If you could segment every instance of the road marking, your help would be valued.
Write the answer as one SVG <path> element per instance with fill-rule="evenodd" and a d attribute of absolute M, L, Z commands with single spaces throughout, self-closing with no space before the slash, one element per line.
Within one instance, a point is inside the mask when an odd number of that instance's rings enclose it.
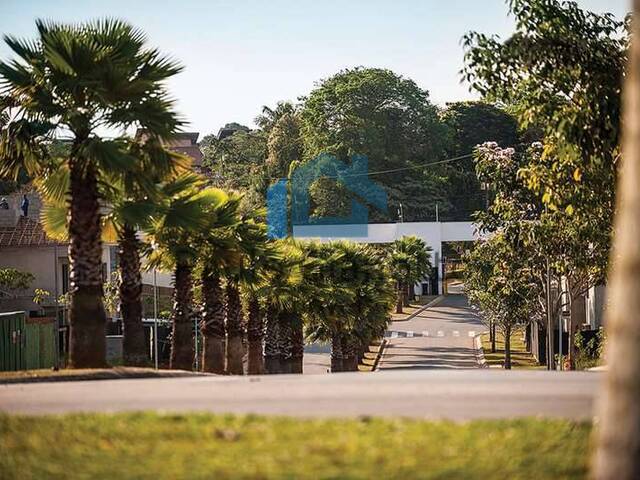
<path fill-rule="evenodd" d="M 394 331 L 392 331 L 390 337 L 391 338 L 393 339 L 398 337 L 398 332 Z"/>
<path fill-rule="evenodd" d="M 475 331 L 469 331 L 468 334 L 469 337 L 475 337 Z"/>
<path fill-rule="evenodd" d="M 458 337 L 460 336 L 459 331 L 453 331 L 453 337 Z"/>
<path fill-rule="evenodd" d="M 415 337 L 414 336 L 414 332 L 412 331 L 407 331 L 406 333 L 406 337 L 409 338 Z"/>
<path fill-rule="evenodd" d="M 424 337 L 429 337 L 430 333 L 429 335 L 429 331 L 423 331 L 422 334 Z"/>
<path fill-rule="evenodd" d="M 437 334 L 438 337 L 444 337 L 444 332 L 442 331 L 438 331 Z"/>

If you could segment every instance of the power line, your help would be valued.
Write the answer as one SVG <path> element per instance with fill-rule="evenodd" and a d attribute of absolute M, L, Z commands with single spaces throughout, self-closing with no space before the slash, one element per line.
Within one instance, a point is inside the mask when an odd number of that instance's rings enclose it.
<path fill-rule="evenodd" d="M 363 173 L 338 176 L 322 176 L 322 178 L 333 179 L 339 179 L 363 176 L 371 176 L 397 172 L 418 169 L 436 165 L 450 163 L 472 157 L 474 153 L 471 153 L 460 156 L 423 164 L 384 170 Z M 280 180 L 290 180 L 284 176 L 283 178 L 274 178 L 273 180 L 279 181 Z"/>

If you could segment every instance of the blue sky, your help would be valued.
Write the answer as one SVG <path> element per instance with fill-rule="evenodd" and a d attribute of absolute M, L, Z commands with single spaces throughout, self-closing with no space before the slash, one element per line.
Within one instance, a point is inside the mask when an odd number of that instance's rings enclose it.
<path fill-rule="evenodd" d="M 251 125 L 262 105 L 272 105 L 279 100 L 294 100 L 310 91 L 316 82 L 344 68 L 357 66 L 384 67 L 410 78 L 429 91 L 433 102 L 442 105 L 446 102 L 474 98 L 458 77 L 464 55 L 459 41 L 465 32 L 471 30 L 508 36 L 513 28 L 504 0 L 348 0 L 269 0 L 213 0 L 153 1 L 127 0 L 74 1 L 62 0 L 33 1 L 27 0 L 0 0 L 0 32 L 29 37 L 34 35 L 34 19 L 39 17 L 65 21 L 75 21 L 104 16 L 124 18 L 147 31 L 150 43 L 184 63 L 185 71 L 170 82 L 170 90 L 177 100 L 179 111 L 191 122 L 189 129 L 205 134 L 217 131 L 223 124 L 233 121 Z M 622 19 L 629 6 L 628 0 L 579 0 L 579 5 L 597 12 L 609 11 Z M 0 57 L 5 58 L 9 51 L 3 44 L 0 48 Z"/>

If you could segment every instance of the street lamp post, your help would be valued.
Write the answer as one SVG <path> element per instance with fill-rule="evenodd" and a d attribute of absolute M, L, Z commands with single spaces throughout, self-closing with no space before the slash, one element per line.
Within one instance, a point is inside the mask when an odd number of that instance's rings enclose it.
<path fill-rule="evenodd" d="M 157 280 L 157 276 L 156 269 L 153 270 L 154 292 L 154 353 L 154 361 L 156 371 L 159 367 L 158 350 L 158 301 Z"/>

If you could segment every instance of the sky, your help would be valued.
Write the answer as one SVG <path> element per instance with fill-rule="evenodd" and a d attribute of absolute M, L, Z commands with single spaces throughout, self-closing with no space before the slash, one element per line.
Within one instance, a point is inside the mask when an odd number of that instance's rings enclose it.
<path fill-rule="evenodd" d="M 459 72 L 463 65 L 462 35 L 471 30 L 508 37 L 514 27 L 504 0 L 254 0 L 184 0 L 180 1 L 120 0 L 0 0 L 0 33 L 30 38 L 35 36 L 34 19 L 41 18 L 70 22 L 108 16 L 124 19 L 143 29 L 148 34 L 149 44 L 183 63 L 185 70 L 168 82 L 169 91 L 176 98 L 178 110 L 189 123 L 186 129 L 203 135 L 217 132 L 225 123 L 236 122 L 251 126 L 263 105 L 273 106 L 279 100 L 294 101 L 310 92 L 318 81 L 344 69 L 358 66 L 388 68 L 414 81 L 429 92 L 432 101 L 441 106 L 447 102 L 477 98 L 460 79 Z M 578 0 L 581 7 L 598 12 L 610 12 L 622 19 L 629 8 L 630 0 Z M 6 59 L 10 52 L 3 42 L 0 46 L 0 58 Z"/>

